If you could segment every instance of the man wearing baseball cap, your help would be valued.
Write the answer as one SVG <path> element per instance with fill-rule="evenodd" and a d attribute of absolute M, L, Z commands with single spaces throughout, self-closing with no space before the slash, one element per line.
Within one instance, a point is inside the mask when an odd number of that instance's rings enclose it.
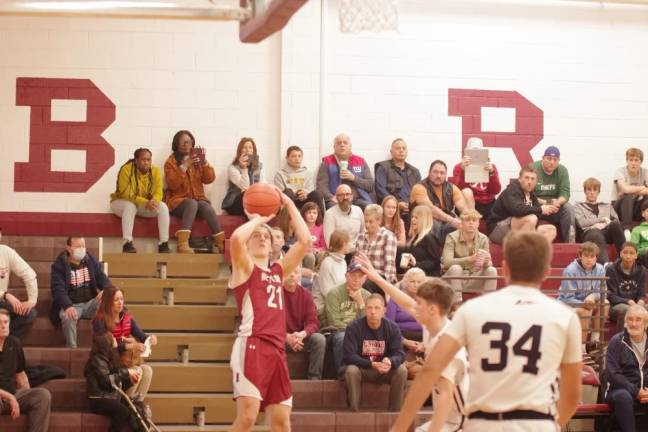
<path fill-rule="evenodd" d="M 568 171 L 566 167 L 560 163 L 560 150 L 554 146 L 548 146 L 545 151 L 542 160 L 534 162 L 534 167 L 538 176 L 535 194 L 541 205 L 548 205 L 552 206 L 551 212 L 539 216 L 540 220 L 545 220 L 557 226 L 563 242 L 571 243 L 575 243 L 575 220 L 573 207 L 568 203 L 570 196 L 570 184 Z"/>
<path fill-rule="evenodd" d="M 365 305 L 365 300 L 372 294 L 361 286 L 366 282 L 366 277 L 359 263 L 352 261 L 347 268 L 345 283 L 333 289 L 327 294 L 325 302 L 326 323 L 322 323 L 322 332 L 325 332 L 324 327 L 334 332 L 327 337 L 327 343 L 331 344 L 334 358 L 335 369 L 339 372 L 342 365 L 343 353 L 343 344 L 345 331 L 348 324 L 358 318 L 364 315 Z"/>

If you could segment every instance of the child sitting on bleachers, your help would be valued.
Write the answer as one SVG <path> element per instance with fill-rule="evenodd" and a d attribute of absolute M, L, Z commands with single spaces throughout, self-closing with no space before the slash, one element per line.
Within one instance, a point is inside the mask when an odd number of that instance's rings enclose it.
<path fill-rule="evenodd" d="M 645 267 L 648 267 L 648 260 L 647 256 L 648 248 L 648 200 L 643 200 L 641 207 L 641 215 L 643 219 L 643 222 L 632 229 L 631 236 L 631 241 L 637 245 L 638 253 L 638 262 Z"/>
<path fill-rule="evenodd" d="M 629 307 L 635 304 L 645 305 L 645 268 L 637 262 L 638 253 L 636 244 L 631 242 L 627 242 L 623 244 L 620 254 L 620 258 L 606 267 L 607 285 L 607 297 L 611 306 L 610 315 L 610 319 L 616 323 L 616 332 L 623 331 L 625 315 Z"/>
<path fill-rule="evenodd" d="M 605 304 L 603 313 L 600 307 L 600 292 L 602 280 L 562 280 L 558 299 L 574 308 L 581 321 L 582 335 L 582 343 L 583 354 L 585 352 L 588 335 L 591 325 L 592 329 L 590 342 L 600 342 L 600 315 L 607 316 L 609 305 L 607 299 L 604 300 Z M 599 248 L 594 242 L 585 242 L 580 245 L 577 258 L 564 269 L 562 277 L 605 277 L 604 267 L 596 261 L 599 253 Z"/>

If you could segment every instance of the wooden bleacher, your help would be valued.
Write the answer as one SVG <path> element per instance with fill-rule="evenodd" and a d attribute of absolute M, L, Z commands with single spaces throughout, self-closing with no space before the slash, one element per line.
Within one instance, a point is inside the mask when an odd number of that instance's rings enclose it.
<path fill-rule="evenodd" d="M 231 396 L 231 372 L 228 365 L 233 339 L 235 308 L 228 305 L 228 290 L 222 273 L 227 266 L 227 256 L 197 255 L 192 256 L 147 254 L 125 255 L 119 254 L 105 254 L 110 276 L 115 284 L 124 289 L 128 306 L 141 326 L 147 331 L 154 331 L 159 339 L 149 363 L 154 369 L 153 383 L 149 397 L 155 420 L 166 431 L 186 432 L 200 430 L 192 425 L 194 406 L 205 406 L 207 425 L 202 431 L 225 431 L 235 415 L 235 406 Z M 65 369 L 69 378 L 45 384 L 53 394 L 53 410 L 50 432 L 107 431 L 107 423 L 104 418 L 87 412 L 83 368 L 88 355 L 91 334 L 89 322 L 81 321 L 79 327 L 80 349 L 64 349 L 61 332 L 53 328 L 48 318 L 51 301 L 49 286 L 50 265 L 63 248 L 65 238 L 37 238 L 4 236 L 3 242 L 15 248 L 37 270 L 39 285 L 39 316 L 24 341 L 29 364 L 53 364 Z M 293 431 L 387 431 L 397 415 L 387 412 L 387 387 L 368 384 L 363 385 L 362 413 L 350 413 L 346 408 L 346 393 L 342 382 L 335 380 L 311 381 L 293 379 L 294 407 L 292 418 Z M 554 244 L 553 274 L 559 275 L 577 254 L 577 245 Z M 24 417 L 14 424 L 4 416 L 0 418 L 0 431 L 25 431 L 27 426 Z M 177 362 L 177 345 L 189 345 L 191 363 L 187 365 Z M 494 265 L 501 266 L 501 246 L 491 245 Z M 159 261 L 167 262 L 167 280 L 156 278 Z M 22 282 L 12 277 L 12 292 L 24 298 Z M 164 305 L 165 289 L 174 289 L 175 306 Z M 97 239 L 86 238 L 89 253 L 97 254 Z M 557 289 L 557 281 L 547 281 L 543 288 Z M 417 425 L 428 419 L 429 412 L 419 414 Z M 268 430 L 266 426 L 260 425 L 254 430 Z M 611 249 L 611 259 L 617 254 Z M 185 259 L 193 264 L 183 265 Z"/>

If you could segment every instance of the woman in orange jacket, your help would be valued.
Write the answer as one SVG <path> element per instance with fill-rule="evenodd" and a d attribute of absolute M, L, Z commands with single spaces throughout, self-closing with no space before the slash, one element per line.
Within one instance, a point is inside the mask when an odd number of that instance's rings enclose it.
<path fill-rule="evenodd" d="M 164 168 L 167 187 L 165 199 L 171 215 L 182 218 L 181 229 L 175 233 L 178 240 L 178 253 L 193 253 L 193 249 L 189 247 L 189 240 L 193 223 L 197 215 L 206 220 L 212 232 L 214 248 L 223 251 L 225 236 L 219 225 L 216 213 L 205 195 L 203 185 L 212 183 L 215 179 L 215 170 L 206 160 L 203 153 L 192 151 L 195 146 L 194 136 L 188 130 L 180 130 L 173 136 L 172 147 L 173 152 L 165 162 Z"/>

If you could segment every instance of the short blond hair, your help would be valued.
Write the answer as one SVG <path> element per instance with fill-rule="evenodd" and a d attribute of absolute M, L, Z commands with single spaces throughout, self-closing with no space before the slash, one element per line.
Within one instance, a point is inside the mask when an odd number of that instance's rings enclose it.
<path fill-rule="evenodd" d="M 460 219 L 463 220 L 469 220 L 471 219 L 478 220 L 482 218 L 482 216 L 477 210 L 473 209 L 465 209 L 460 215 Z"/>
<path fill-rule="evenodd" d="M 374 217 L 382 221 L 383 214 L 383 210 L 381 206 L 377 204 L 370 204 L 368 205 L 367 205 L 364 211 L 364 216 L 367 217 Z"/>
<path fill-rule="evenodd" d="M 413 278 L 417 276 L 421 276 L 426 277 L 426 275 L 424 271 L 420 268 L 416 267 L 412 267 L 404 274 L 402 280 L 406 281 Z"/>

